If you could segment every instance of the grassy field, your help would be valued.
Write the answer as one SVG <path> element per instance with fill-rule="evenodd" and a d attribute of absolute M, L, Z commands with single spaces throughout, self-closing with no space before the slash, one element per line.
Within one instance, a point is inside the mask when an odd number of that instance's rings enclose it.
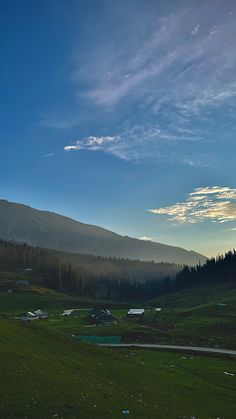
<path fill-rule="evenodd" d="M 15 321 L 1 319 L 0 324 L 1 343 L 0 348 L 0 370 L 2 379 L 0 383 L 0 417 L 4 419 L 13 418 L 33 419 L 38 418 L 77 418 L 106 419 L 123 417 L 122 410 L 129 409 L 129 417 L 136 418 L 168 419 L 173 418 L 213 418 L 230 419 L 235 417 L 236 372 L 235 361 L 227 359 L 140 350 L 138 351 L 114 350 L 96 347 L 74 341 L 59 331 L 54 331 L 39 327 L 37 322 L 22 324 Z M 235 375 L 227 375 L 225 372 Z"/>
<path fill-rule="evenodd" d="M 128 305 L 103 301 L 99 303 L 111 310 L 118 320 L 116 325 L 92 327 L 87 315 L 87 309 L 98 304 L 94 301 L 68 296 L 40 287 L 36 280 L 32 280 L 30 287 L 14 288 L 11 293 L 7 292 L 10 283 L 15 284 L 17 273 L 5 273 L 2 278 L 4 284 L 0 291 L 0 371 L 2 379 L 0 383 L 0 419 L 31 419 L 51 418 L 72 419 L 106 419 L 124 417 L 122 410 L 129 409 L 129 417 L 135 418 L 166 419 L 194 418 L 205 419 L 235 419 L 236 373 L 235 359 L 145 350 L 108 349 L 82 343 L 74 339 L 72 335 L 88 335 L 121 336 L 123 342 L 152 342 L 193 344 L 236 348 L 235 334 L 236 292 L 226 285 L 212 288 L 202 288 L 164 296 L 145 305 L 145 316 L 143 321 L 127 320 L 126 316 Z M 14 317 L 22 312 L 34 310 L 39 308 L 48 312 L 50 317 L 46 320 L 23 323 L 16 321 Z M 76 309 L 70 317 L 65 318 L 60 315 L 66 307 Z M 162 307 L 161 313 L 155 313 L 153 307 Z"/>
<path fill-rule="evenodd" d="M 127 320 L 127 309 L 117 307 L 113 304 L 104 302 L 105 306 L 111 309 L 111 313 L 118 318 L 117 324 L 109 326 L 102 326 L 90 327 L 85 307 L 89 308 L 97 302 L 81 300 L 55 293 L 40 296 L 30 292 L 16 296 L 6 294 L 2 297 L 8 309 L 8 315 L 15 312 L 20 303 L 23 310 L 32 310 L 39 307 L 48 311 L 50 315 L 48 321 L 40 323 L 40 327 L 60 331 L 68 335 L 114 335 L 121 336 L 123 342 L 156 343 L 195 345 L 236 349 L 236 291 L 223 286 L 211 288 L 197 289 L 182 293 L 178 293 L 161 298 L 146 305 L 144 320 Z M 67 319 L 60 316 L 63 308 L 75 308 L 80 309 Z M 161 306 L 163 310 L 159 313 L 154 312 L 153 306 Z M 13 307 L 11 313 L 8 308 Z M 224 307 L 218 304 L 225 304 Z"/>
<path fill-rule="evenodd" d="M 0 293 L 0 315 L 11 317 L 26 311 L 31 311 L 39 308 L 49 313 L 49 319 L 45 322 L 40 322 L 40 327 L 60 331 L 68 335 L 114 335 L 121 336 L 123 342 L 130 343 L 134 342 L 196 345 L 236 349 L 236 290 L 227 284 L 212 287 L 206 287 L 170 294 L 144 304 L 145 310 L 145 316 L 142 321 L 128 320 L 126 315 L 129 305 L 116 302 L 98 302 L 65 295 L 37 286 L 33 286 L 14 290 L 11 294 L 5 291 Z M 91 327 L 87 317 L 87 309 L 100 303 L 110 309 L 112 313 L 118 320 L 116 325 Z M 72 308 L 79 309 L 69 318 L 60 317 L 65 308 Z M 152 307 L 162 307 L 162 312 L 156 313 Z"/>

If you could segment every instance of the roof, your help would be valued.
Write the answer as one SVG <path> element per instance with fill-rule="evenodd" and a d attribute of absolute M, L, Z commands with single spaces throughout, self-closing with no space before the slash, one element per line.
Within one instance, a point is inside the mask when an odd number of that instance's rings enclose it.
<path fill-rule="evenodd" d="M 33 317 L 37 316 L 36 315 L 35 313 L 29 311 L 27 314 Z"/>
<path fill-rule="evenodd" d="M 129 314 L 139 315 L 144 314 L 144 309 L 129 309 L 128 311 L 128 315 Z"/>

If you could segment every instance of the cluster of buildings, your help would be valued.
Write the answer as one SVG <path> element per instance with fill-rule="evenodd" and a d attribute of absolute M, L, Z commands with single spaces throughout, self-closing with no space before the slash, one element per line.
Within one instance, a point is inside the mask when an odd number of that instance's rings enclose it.
<path fill-rule="evenodd" d="M 44 312 L 39 309 L 35 311 L 29 311 L 25 313 L 21 314 L 15 318 L 18 320 L 23 321 L 39 320 L 42 319 L 46 319 L 48 318 L 48 314 Z"/>
<path fill-rule="evenodd" d="M 88 311 L 88 316 L 92 323 L 98 325 L 111 325 L 117 323 L 117 318 L 111 314 L 109 310 L 105 308 L 93 308 Z M 48 319 L 48 314 L 39 309 L 34 311 L 29 311 L 20 315 L 14 318 L 18 319 L 16 320 L 26 321 L 44 319 Z M 129 309 L 127 313 L 127 318 L 133 319 L 137 319 L 142 320 L 144 317 L 145 309 L 141 308 L 137 308 L 133 309 Z M 77 309 L 66 309 L 60 316 L 66 317 L 70 316 Z M 159 308 L 154 308 L 155 312 L 159 312 L 163 309 Z"/>
<path fill-rule="evenodd" d="M 88 311 L 88 316 L 90 320 L 94 323 L 98 325 L 101 324 L 105 325 L 108 324 L 116 324 L 117 320 L 117 318 L 112 315 L 111 314 L 109 310 L 105 308 L 93 308 Z M 142 320 L 144 318 L 145 310 L 146 309 L 141 308 L 135 309 L 129 309 L 127 313 L 127 318 L 130 318 Z M 156 308 L 155 311 L 160 313 L 161 309 L 162 308 Z"/>

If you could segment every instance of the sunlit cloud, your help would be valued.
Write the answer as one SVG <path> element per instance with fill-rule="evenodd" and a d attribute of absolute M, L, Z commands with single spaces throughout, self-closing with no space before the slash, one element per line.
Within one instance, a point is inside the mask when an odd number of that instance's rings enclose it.
<path fill-rule="evenodd" d="M 147 241 L 151 241 L 154 239 L 151 237 L 143 236 L 138 238 L 140 239 L 139 240 Z"/>
<path fill-rule="evenodd" d="M 160 215 L 167 215 L 169 221 L 193 223 L 207 221 L 222 223 L 236 220 L 236 189 L 227 187 L 213 186 L 214 187 L 207 186 L 209 187 L 195 188 L 193 192 L 189 193 L 186 201 L 177 203 L 169 206 L 148 210 L 149 212 Z"/>

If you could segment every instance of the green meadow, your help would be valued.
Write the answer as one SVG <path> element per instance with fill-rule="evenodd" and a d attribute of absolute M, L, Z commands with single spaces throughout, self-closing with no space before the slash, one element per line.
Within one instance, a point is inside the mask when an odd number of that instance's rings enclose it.
<path fill-rule="evenodd" d="M 36 322 L 24 324 L 11 320 L 0 319 L 1 342 L 0 351 L 0 365 L 1 375 L 0 392 L 1 396 L 0 411 L 1 418 L 23 418 L 27 419 L 42 418 L 123 418 L 122 410 L 129 409 L 129 417 L 135 418 L 217 418 L 226 419 L 235 418 L 236 369 L 235 360 L 211 357 L 142 350 L 115 350 L 103 348 L 74 341 L 63 333 L 38 326 Z M 227 375 L 225 372 L 235 375 Z"/>
<path fill-rule="evenodd" d="M 129 410 L 128 418 L 171 419 L 189 418 L 210 419 L 235 419 L 236 379 L 236 366 L 234 358 L 198 355 L 189 353 L 126 349 L 110 349 L 84 343 L 74 339 L 71 335 L 106 336 L 120 336 L 123 342 L 145 342 L 193 344 L 214 347 L 236 348 L 235 336 L 236 292 L 226 285 L 209 288 L 201 288 L 168 295 L 142 305 L 132 303 L 132 307 L 145 307 L 145 315 L 143 321 L 127 319 L 127 310 L 130 305 L 113 302 L 88 300 L 58 293 L 40 286 L 32 280 L 30 287 L 17 288 L 8 293 L 7 289 L 16 279 L 15 274 L 4 273 L 3 278 L 6 283 L 0 293 L 0 419 L 31 419 L 51 418 L 70 419 L 83 418 L 97 419 L 123 418 L 122 410 Z M 117 317 L 117 324 L 94 326 L 88 318 L 87 309 L 100 304 L 110 309 L 112 314 Z M 48 319 L 28 322 L 20 322 L 14 319 L 17 314 L 38 309 L 46 310 L 49 315 Z M 62 317 L 64 309 L 77 309 L 68 317 Z M 162 312 L 156 313 L 153 307 L 162 307 Z"/>

